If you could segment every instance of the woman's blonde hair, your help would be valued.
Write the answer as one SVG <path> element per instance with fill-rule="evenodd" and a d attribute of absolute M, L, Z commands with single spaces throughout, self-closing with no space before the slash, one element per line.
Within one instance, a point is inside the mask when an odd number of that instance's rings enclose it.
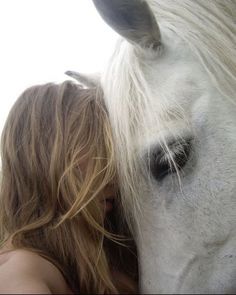
<path fill-rule="evenodd" d="M 1 145 L 2 169 L 0 199 L 0 237 L 3 246 L 10 239 L 14 248 L 25 248 L 36 252 L 53 262 L 62 272 L 74 292 L 87 293 L 117 293 L 121 292 L 112 277 L 108 251 L 106 252 L 103 238 L 116 239 L 115 235 L 104 227 L 104 211 L 101 201 L 102 195 L 106 187 L 115 183 L 116 171 L 114 161 L 114 150 L 108 117 L 102 101 L 102 94 L 100 89 L 85 89 L 69 80 L 61 84 L 49 84 L 31 87 L 24 92 L 17 101 L 10 112 L 2 134 Z"/>

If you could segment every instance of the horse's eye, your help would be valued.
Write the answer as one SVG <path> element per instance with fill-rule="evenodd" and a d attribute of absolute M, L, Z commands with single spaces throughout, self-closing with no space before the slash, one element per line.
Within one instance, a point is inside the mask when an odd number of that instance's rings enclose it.
<path fill-rule="evenodd" d="M 192 137 L 187 139 L 180 139 L 173 141 L 169 142 L 166 146 L 159 147 L 152 150 L 149 157 L 149 163 L 150 171 L 152 175 L 156 180 L 160 181 L 166 176 L 170 174 L 175 173 L 183 168 L 187 162 L 189 158 L 192 144 Z"/>

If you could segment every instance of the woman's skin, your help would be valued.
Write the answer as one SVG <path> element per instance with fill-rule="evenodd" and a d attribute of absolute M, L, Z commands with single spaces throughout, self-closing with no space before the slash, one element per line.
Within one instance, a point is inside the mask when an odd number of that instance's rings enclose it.
<path fill-rule="evenodd" d="M 35 253 L 27 250 L 19 249 L 13 250 L 10 241 L 7 246 L 0 251 L 0 294 L 73 294 L 59 269 L 49 261 Z M 105 190 L 103 195 L 101 198 L 101 206 L 103 206 L 105 214 L 111 211 L 113 207 L 114 195 L 113 186 L 108 186 Z M 121 275 L 120 273 L 115 275 Z"/>
<path fill-rule="evenodd" d="M 72 294 L 72 293 L 60 271 L 49 261 L 34 253 L 26 250 L 17 249 L 0 255 L 0 293 L 3 294 Z"/>

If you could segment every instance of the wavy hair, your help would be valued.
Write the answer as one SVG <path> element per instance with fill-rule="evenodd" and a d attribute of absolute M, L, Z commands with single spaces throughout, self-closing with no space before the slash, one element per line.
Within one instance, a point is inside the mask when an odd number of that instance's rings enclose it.
<path fill-rule="evenodd" d="M 15 249 L 22 248 L 31 250 L 48 259 L 58 267 L 73 290 L 80 293 L 115 294 L 122 292 L 134 293 L 134 286 L 121 279 L 114 281 L 112 273 L 113 262 L 120 269 L 126 269 L 120 258 L 129 259 L 135 266 L 135 259 L 128 249 L 128 241 L 126 247 L 121 247 L 119 242 L 125 243 L 118 234 L 125 234 L 125 227 L 118 224 L 121 217 L 118 207 L 110 220 L 104 217 L 103 207 L 100 202 L 104 192 L 108 185 L 115 186 L 116 172 L 112 137 L 107 114 L 102 101 L 102 94 L 100 89 L 85 89 L 69 80 L 61 84 L 50 83 L 29 88 L 18 99 L 10 112 L 2 134 L 1 143 L 2 172 L 0 198 L 0 236 L 2 246 L 9 240 Z M 118 255 L 109 256 L 114 251 Z M 129 271 L 136 271 L 136 266 Z"/>

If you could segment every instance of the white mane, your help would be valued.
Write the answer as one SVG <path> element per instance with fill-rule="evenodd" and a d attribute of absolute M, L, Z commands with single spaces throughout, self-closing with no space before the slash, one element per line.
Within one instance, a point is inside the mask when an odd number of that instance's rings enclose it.
<path fill-rule="evenodd" d="M 186 41 L 195 54 L 197 55 L 214 82 L 223 95 L 227 96 L 231 99 L 235 97 L 236 89 L 236 61 L 235 57 L 236 51 L 236 42 L 235 38 L 236 30 L 236 1 L 232 0 L 183 0 L 179 1 L 165 0 L 150 0 L 149 3 L 153 10 L 157 20 L 162 22 L 179 36 Z"/>
<path fill-rule="evenodd" d="M 139 138 L 145 142 L 145 134 L 148 134 L 151 124 L 161 127 L 163 119 L 165 107 L 165 97 L 159 106 L 160 112 L 155 118 L 153 118 L 152 109 L 153 105 L 152 92 L 143 73 L 143 66 L 142 59 L 139 59 L 137 52 L 133 47 L 125 41 L 121 41 L 111 60 L 111 62 L 103 79 L 103 85 L 108 109 L 113 127 L 117 150 L 119 170 L 124 206 L 126 208 L 132 207 L 133 216 L 128 211 L 127 215 L 131 224 L 134 217 L 137 221 L 141 211 L 139 210 L 141 200 L 137 199 L 139 187 L 145 185 L 139 177 L 141 173 L 145 173 L 145 168 L 140 157 L 140 151 L 134 150 L 134 139 Z M 148 2 L 154 13 L 158 22 L 164 27 L 168 28 L 175 32 L 178 36 L 186 42 L 197 57 L 211 78 L 214 84 L 222 94 L 232 100 L 236 98 L 236 40 L 234 39 L 236 34 L 236 0 L 183 0 L 179 1 L 167 0 L 149 0 Z M 185 116 L 180 108 L 176 107 L 175 113 L 169 115 L 177 117 Z M 149 122 L 147 121 L 149 117 L 151 118 Z M 152 116 L 148 116 L 149 112 Z M 163 144 L 165 148 L 164 140 Z"/>

